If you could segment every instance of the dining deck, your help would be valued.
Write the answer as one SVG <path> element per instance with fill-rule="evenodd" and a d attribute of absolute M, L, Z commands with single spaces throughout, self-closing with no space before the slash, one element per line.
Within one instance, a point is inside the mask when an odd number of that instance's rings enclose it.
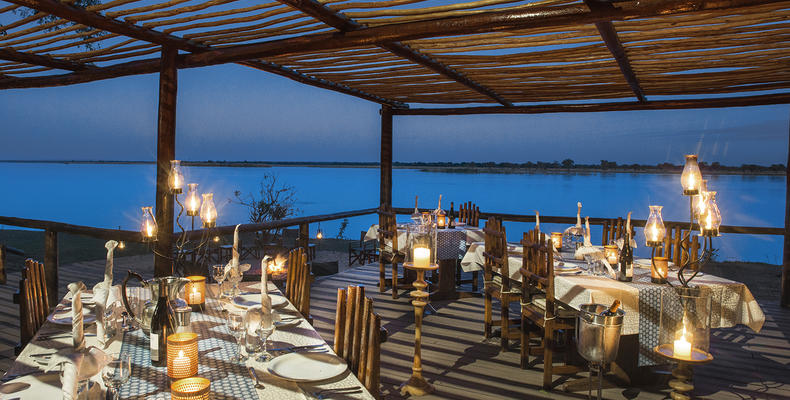
<path fill-rule="evenodd" d="M 425 399 L 528 398 L 586 398 L 586 392 L 564 393 L 560 387 L 549 393 L 541 389 L 542 370 L 539 363 L 531 370 L 519 369 L 519 355 L 517 351 L 499 352 L 498 339 L 483 340 L 482 333 L 483 298 L 469 298 L 453 301 L 434 302 L 437 313 L 424 318 L 422 347 L 424 375 L 438 389 Z M 782 399 L 790 397 L 790 310 L 782 308 L 774 301 L 759 300 L 766 315 L 766 322 L 760 334 L 743 327 L 716 330 L 712 332 L 711 346 L 715 362 L 695 369 L 696 395 L 701 398 L 720 399 Z M 367 295 L 373 298 L 376 312 L 380 314 L 390 337 L 382 344 L 381 361 L 382 392 L 384 398 L 395 399 L 401 398 L 397 388 L 411 373 L 414 331 L 413 309 L 406 296 L 393 300 L 388 292 L 381 294 L 377 291 L 378 265 L 368 265 L 316 280 L 312 289 L 312 311 L 317 331 L 331 343 L 335 312 L 336 289 L 350 284 L 368 286 Z M 4 371 L 14 362 L 13 348 L 19 336 L 18 308 L 11 301 L 19 273 L 9 273 L 8 284 L 0 286 L 0 333 L 0 368 Z M 606 399 L 658 399 L 667 397 L 668 389 L 661 381 L 649 386 L 611 388 L 603 390 Z M 84 277 L 100 278 L 104 267 L 104 260 L 61 265 L 59 272 L 61 283 L 83 280 L 90 286 L 94 283 Z M 116 282 L 123 278 L 126 269 L 133 269 L 145 275 L 153 275 L 152 256 L 116 257 Z"/>

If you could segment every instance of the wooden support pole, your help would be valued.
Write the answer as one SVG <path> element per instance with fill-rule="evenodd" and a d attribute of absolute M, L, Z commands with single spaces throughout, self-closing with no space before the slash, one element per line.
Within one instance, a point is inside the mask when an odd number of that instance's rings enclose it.
<path fill-rule="evenodd" d="M 162 47 L 162 67 L 160 72 L 158 122 L 157 150 L 156 189 L 156 219 L 158 227 L 155 249 L 154 273 L 155 277 L 173 275 L 172 258 L 172 247 L 174 207 L 174 199 L 169 189 L 168 180 L 171 160 L 175 159 L 175 131 L 177 87 L 177 69 L 176 58 L 178 53 L 176 48 L 170 47 Z"/>
<path fill-rule="evenodd" d="M 780 304 L 784 307 L 790 307 L 790 130 L 788 136 L 788 152 L 786 168 L 786 197 L 785 220 L 785 228 L 783 252 L 783 262 L 781 284 L 781 297 Z"/>
<path fill-rule="evenodd" d="M 59 261 L 58 252 L 58 232 L 46 229 L 45 237 L 44 273 L 47 289 L 49 304 L 54 306 L 60 301 L 60 297 L 58 293 L 58 265 Z"/>
<path fill-rule="evenodd" d="M 392 164 L 393 160 L 392 153 L 392 131 L 393 119 L 392 108 L 386 105 L 383 105 L 380 112 L 381 116 L 381 135 L 380 178 L 380 204 L 385 204 L 391 208 L 392 203 Z"/>
<path fill-rule="evenodd" d="M 308 251 L 309 239 L 309 224 L 303 223 L 299 225 L 298 239 L 297 246 L 304 248 L 306 253 Z"/>
<path fill-rule="evenodd" d="M 7 280 L 6 271 L 6 264 L 7 250 L 5 244 L 0 244 L 0 284 L 6 284 Z"/>

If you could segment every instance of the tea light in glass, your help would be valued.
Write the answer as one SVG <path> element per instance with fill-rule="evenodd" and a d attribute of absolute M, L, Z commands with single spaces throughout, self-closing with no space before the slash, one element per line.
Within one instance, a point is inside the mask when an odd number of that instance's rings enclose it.
<path fill-rule="evenodd" d="M 562 247 L 562 233 L 558 232 L 552 232 L 551 234 L 551 238 L 553 246 L 559 251 Z"/>
<path fill-rule="evenodd" d="M 200 377 L 191 377 L 189 378 L 181 379 L 176 381 L 171 384 L 171 400 L 208 400 L 210 397 L 210 382 L 208 379 Z"/>
<path fill-rule="evenodd" d="M 193 310 L 197 310 L 201 309 L 205 302 L 206 278 L 203 276 L 196 275 L 198 276 L 188 276 L 189 281 L 185 286 L 185 295 L 187 302 L 187 304 L 191 306 Z"/>
<path fill-rule="evenodd" d="M 175 379 L 188 378 L 196 375 L 198 370 L 198 345 L 197 334 L 192 332 L 173 333 L 167 337 L 167 371 L 168 377 Z"/>
<path fill-rule="evenodd" d="M 654 283 L 667 283 L 668 265 L 668 258 L 666 257 L 655 256 L 652 260 L 651 275 L 651 281 Z"/>
<path fill-rule="evenodd" d="M 604 245 L 604 255 L 608 263 L 613 266 L 619 262 L 619 248 L 615 245 Z"/>

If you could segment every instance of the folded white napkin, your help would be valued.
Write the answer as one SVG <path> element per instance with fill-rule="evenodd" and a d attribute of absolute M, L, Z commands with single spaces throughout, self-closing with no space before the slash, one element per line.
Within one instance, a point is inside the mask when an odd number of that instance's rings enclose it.
<path fill-rule="evenodd" d="M 605 258 L 600 259 L 606 268 L 609 274 L 612 279 L 617 279 L 617 275 L 613 268 Z"/>
<path fill-rule="evenodd" d="M 265 257 L 262 261 L 261 266 L 262 271 L 261 276 L 261 305 L 263 313 L 261 324 L 266 328 L 270 327 L 273 323 L 272 316 L 272 306 L 271 299 L 268 293 L 268 274 L 266 273 L 269 259 L 268 261 Z"/>
<path fill-rule="evenodd" d="M 71 283 L 67 286 L 72 297 L 72 306 L 71 310 L 72 314 L 72 331 L 73 343 L 75 350 L 82 350 L 85 345 L 83 327 L 83 312 L 81 298 L 81 294 L 86 288 L 83 282 L 77 282 Z"/>
<path fill-rule="evenodd" d="M 586 255 L 603 258 L 603 252 L 601 249 L 593 247 L 591 241 L 591 237 L 589 225 L 589 217 L 585 217 L 585 225 L 584 242 L 582 247 L 576 249 L 575 254 L 575 259 L 580 260 L 584 260 Z"/>
<path fill-rule="evenodd" d="M 232 257 L 230 261 L 225 265 L 224 271 L 225 279 L 227 279 L 231 271 L 235 268 L 239 273 L 243 273 L 249 270 L 251 266 L 250 264 L 239 264 L 239 230 L 240 224 L 237 224 L 234 231 L 234 239 L 232 251 Z"/>
<path fill-rule="evenodd" d="M 105 344 L 104 314 L 107 306 L 120 299 L 118 287 L 112 285 L 113 279 L 114 257 L 114 250 L 117 246 L 118 242 L 111 240 L 104 243 L 107 251 L 104 276 L 104 280 L 96 284 L 93 288 L 93 294 L 95 303 L 97 337 L 103 348 Z"/>
<path fill-rule="evenodd" d="M 580 214 L 582 207 L 582 203 L 577 201 L 577 220 L 576 225 L 569 227 L 564 231 L 564 235 L 582 235 L 583 233 Z"/>
<path fill-rule="evenodd" d="M 632 237 L 630 237 L 631 227 L 630 223 L 631 217 L 631 212 L 628 212 L 625 232 L 629 235 L 630 239 L 629 243 L 632 249 L 637 247 L 636 240 Z M 620 238 L 615 240 L 615 244 L 617 245 L 620 250 L 622 250 L 624 243 L 624 238 Z"/>
<path fill-rule="evenodd" d="M 71 349 L 63 349 L 57 353 L 55 353 L 46 370 L 48 371 L 62 370 L 61 382 L 62 386 L 63 399 L 71 400 L 76 399 L 80 381 L 88 380 L 97 375 L 108 362 L 108 356 L 100 349 L 92 346 L 88 348 L 78 351 Z M 86 397 L 89 399 L 100 399 L 102 391 L 99 385 L 94 385 L 90 389 Z"/>

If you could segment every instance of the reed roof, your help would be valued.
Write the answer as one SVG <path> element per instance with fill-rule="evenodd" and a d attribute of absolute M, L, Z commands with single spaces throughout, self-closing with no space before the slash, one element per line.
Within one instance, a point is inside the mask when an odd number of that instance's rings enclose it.
<path fill-rule="evenodd" d="M 158 71 L 162 46 L 180 49 L 179 67 L 187 68 L 233 62 L 398 108 L 405 108 L 411 103 L 495 105 L 501 108 L 561 102 L 587 104 L 640 104 L 726 97 L 752 98 L 771 103 L 790 102 L 790 1 L 732 0 L 646 0 L 635 1 L 495 0 L 272 0 L 103 0 L 0 0 L 0 89 L 56 86 Z"/>

